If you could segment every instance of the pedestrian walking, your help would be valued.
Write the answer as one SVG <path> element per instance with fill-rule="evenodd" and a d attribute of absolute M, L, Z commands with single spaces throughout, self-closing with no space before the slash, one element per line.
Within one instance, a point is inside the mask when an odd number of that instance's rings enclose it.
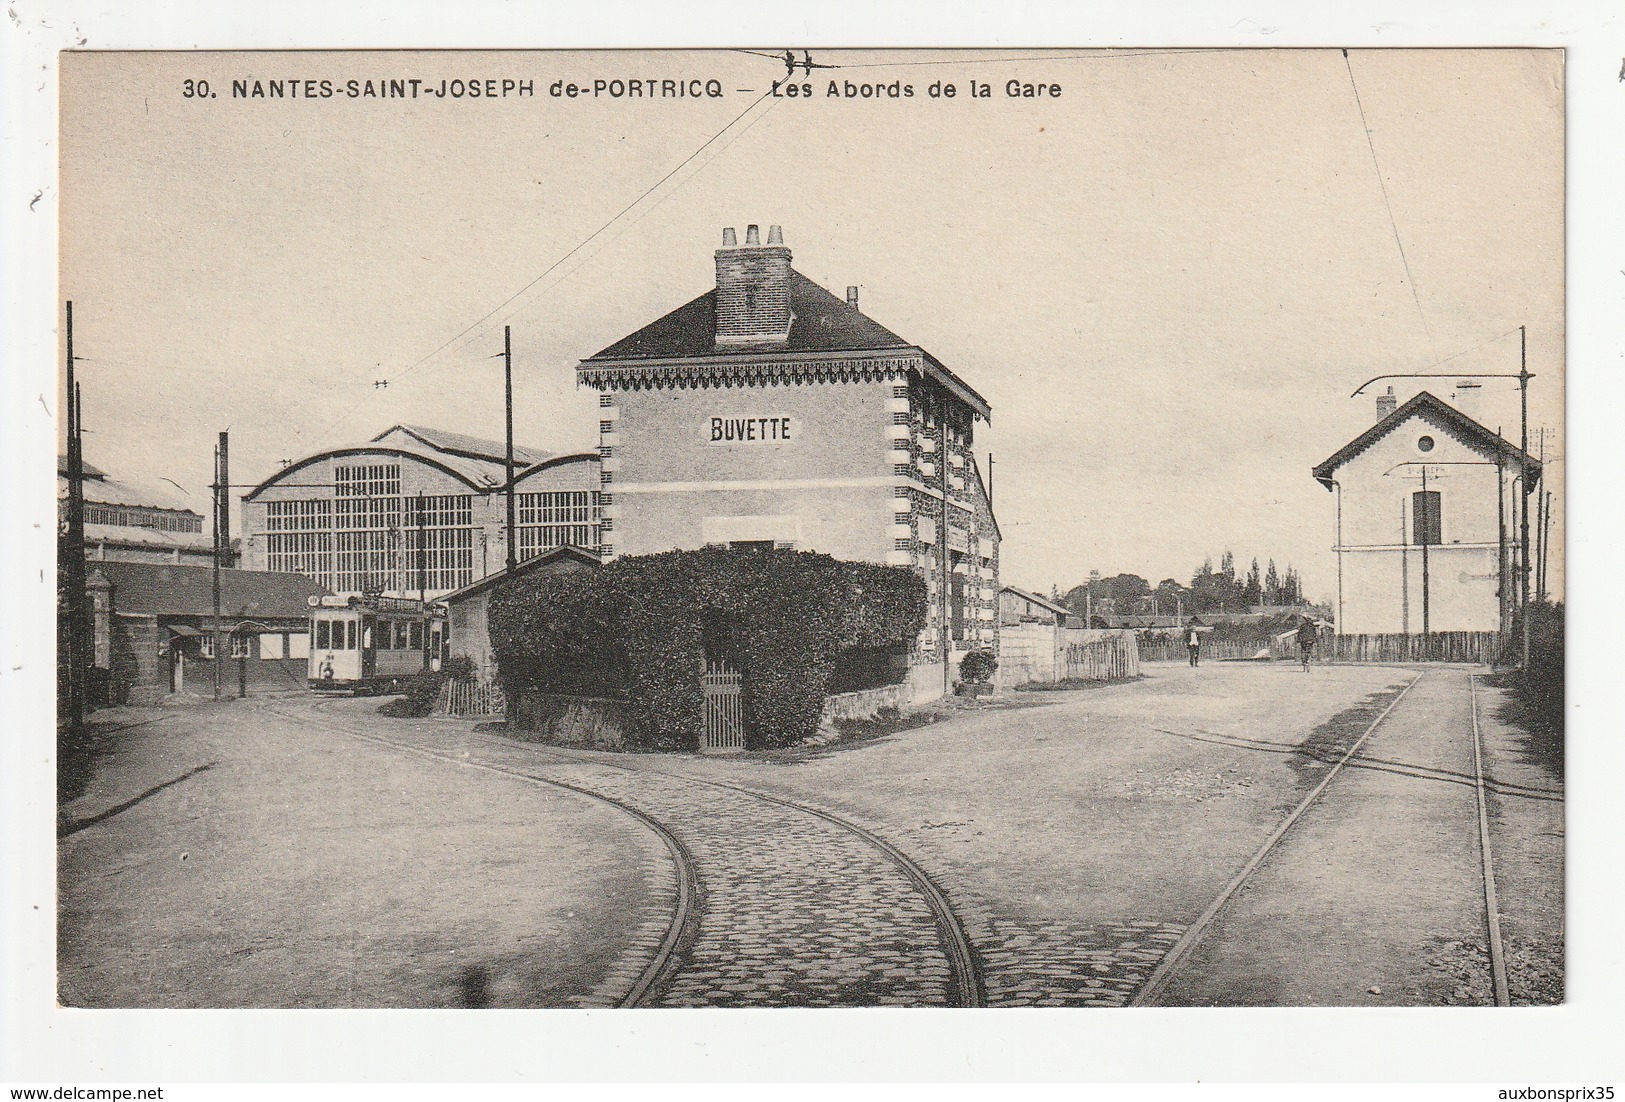
<path fill-rule="evenodd" d="M 1300 649 L 1302 665 L 1304 672 L 1309 673 L 1313 651 L 1318 639 L 1319 630 L 1313 619 L 1304 616 L 1297 633 L 1297 639 Z"/>
<path fill-rule="evenodd" d="M 1195 619 L 1186 627 L 1186 642 L 1189 658 L 1189 665 L 1194 668 L 1199 666 L 1200 648 L 1200 637 Z"/>

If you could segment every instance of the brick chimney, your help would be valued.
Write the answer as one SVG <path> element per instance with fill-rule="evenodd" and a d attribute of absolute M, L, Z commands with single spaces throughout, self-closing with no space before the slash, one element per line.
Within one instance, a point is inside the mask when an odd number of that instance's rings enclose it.
<path fill-rule="evenodd" d="M 716 348 L 749 345 L 782 345 L 787 343 L 792 320 L 789 297 L 791 254 L 783 242 L 781 226 L 770 226 L 766 245 L 761 244 L 758 225 L 747 226 L 744 245 L 739 245 L 733 228 L 723 230 L 723 247 L 716 251 Z"/>
<path fill-rule="evenodd" d="M 848 286 L 846 289 L 846 301 L 849 307 L 856 311 L 859 307 L 859 287 L 855 286 Z"/>
<path fill-rule="evenodd" d="M 1380 420 L 1395 412 L 1397 405 L 1397 400 L 1394 394 L 1394 387 L 1388 386 L 1385 394 L 1379 396 L 1376 401 L 1378 419 Z"/>

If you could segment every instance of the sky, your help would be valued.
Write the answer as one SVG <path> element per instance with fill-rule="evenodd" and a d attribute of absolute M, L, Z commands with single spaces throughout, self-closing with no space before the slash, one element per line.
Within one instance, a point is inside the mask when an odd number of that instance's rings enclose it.
<path fill-rule="evenodd" d="M 1333 499 L 1308 472 L 1375 420 L 1374 395 L 1350 396 L 1369 377 L 1397 371 L 1516 372 L 1520 325 L 1528 332 L 1531 442 L 1543 427 L 1556 499 L 1552 545 L 1563 546 L 1563 68 L 1557 52 L 1500 50 L 817 52 L 810 97 L 767 96 L 783 62 L 742 52 L 69 54 L 61 66 L 62 297 L 73 300 L 90 461 L 113 473 L 182 483 L 205 515 L 215 434 L 230 429 L 234 483 L 255 483 L 289 460 L 411 422 L 500 439 L 502 325 L 513 326 L 518 441 L 557 453 L 596 446 L 596 395 L 575 388 L 574 363 L 710 288 L 722 226 L 782 224 L 797 270 L 834 291 L 859 284 L 864 313 L 940 358 L 991 402 L 994 420 L 977 433 L 979 456 L 993 455 L 1004 582 L 1043 591 L 1079 584 L 1091 570 L 1183 579 L 1224 551 L 1298 567 L 1312 599 L 1334 591 Z M 471 99 L 234 98 L 233 81 L 392 79 L 533 80 L 535 95 Z M 720 97 L 551 96 L 554 82 L 715 80 Z M 1516 381 L 1487 379 L 1474 416 L 1517 437 Z M 904 89 L 913 96 L 829 97 L 829 81 Z M 1394 380 L 1401 402 L 1425 385 L 1449 401 L 1455 380 Z M 1009 80 L 1060 86 L 1060 96 L 1007 97 Z M 207 81 L 214 98 L 186 95 L 187 81 Z"/>

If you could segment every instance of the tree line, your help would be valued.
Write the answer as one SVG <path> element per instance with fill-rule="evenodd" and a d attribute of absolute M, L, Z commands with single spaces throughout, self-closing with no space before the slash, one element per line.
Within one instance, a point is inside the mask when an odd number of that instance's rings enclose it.
<path fill-rule="evenodd" d="M 1079 616 L 1109 612 L 1121 615 L 1190 615 L 1221 612 L 1244 612 L 1255 606 L 1296 606 L 1306 604 L 1300 573 L 1290 564 L 1280 571 L 1272 557 L 1262 570 L 1256 557 L 1244 574 L 1237 574 L 1233 552 L 1225 550 L 1216 569 L 1208 556 L 1186 584 L 1174 578 L 1165 578 L 1155 585 L 1139 575 L 1125 573 L 1105 578 L 1093 573 L 1087 582 L 1069 589 L 1062 600 L 1071 612 Z"/>

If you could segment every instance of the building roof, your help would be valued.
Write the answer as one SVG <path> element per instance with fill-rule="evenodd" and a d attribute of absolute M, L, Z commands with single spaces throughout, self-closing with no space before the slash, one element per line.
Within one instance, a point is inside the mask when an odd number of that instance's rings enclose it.
<path fill-rule="evenodd" d="M 573 545 L 562 545 L 548 550 L 517 563 L 511 576 L 517 578 L 540 568 L 565 562 L 576 562 L 593 567 L 603 565 L 599 556 L 590 550 Z M 508 569 L 504 567 L 478 580 L 446 594 L 437 599 L 440 603 L 451 604 L 465 600 L 507 580 L 510 576 Z"/>
<path fill-rule="evenodd" d="M 84 464 L 85 477 L 82 486 L 86 503 L 130 507 L 137 507 L 189 513 L 199 515 L 186 491 L 168 479 L 154 478 L 112 479 L 99 469 Z M 58 496 L 66 498 L 69 485 L 65 463 L 58 462 Z"/>
<path fill-rule="evenodd" d="M 1063 616 L 1071 614 L 1069 609 L 1050 600 L 1013 586 L 1006 585 L 1002 587 L 1002 591 L 1010 593 L 1024 600 Z"/>
<path fill-rule="evenodd" d="M 209 554 L 213 549 L 213 538 L 205 532 L 181 532 L 145 527 L 86 523 L 84 527 L 84 540 L 87 545 L 101 544 Z"/>
<path fill-rule="evenodd" d="M 506 478 L 505 447 L 503 443 L 422 426 L 397 424 L 371 438 L 367 443 L 319 452 L 296 461 L 276 472 L 244 495 L 244 500 L 251 500 L 295 472 L 323 459 L 371 454 L 393 454 L 417 458 L 446 471 L 480 493 L 504 486 Z M 516 443 L 514 451 L 516 481 L 521 471 L 556 458 L 553 454 Z"/>
<path fill-rule="evenodd" d="M 433 451 L 502 464 L 506 462 L 506 443 L 422 426 L 398 424 L 372 438 L 375 443 L 398 431 L 414 438 Z M 521 445 L 515 442 L 514 453 L 516 467 L 530 466 L 553 457 L 553 453 Z"/>
<path fill-rule="evenodd" d="M 1525 467 L 1530 473 L 1529 482 L 1532 486 L 1541 476 L 1541 464 L 1496 433 L 1426 391 L 1422 391 L 1373 425 L 1333 455 L 1312 469 L 1312 476 L 1330 491 L 1333 487 L 1335 471 L 1381 440 L 1413 416 L 1418 416 L 1483 454 Z"/>
<path fill-rule="evenodd" d="M 772 345 L 775 351 L 814 352 L 907 349 L 912 345 L 792 268 L 790 272 L 790 305 L 793 317 L 787 343 Z M 726 355 L 737 349 L 716 349 L 716 292 L 714 288 L 587 359 L 592 360 L 617 360 L 633 358 L 688 358 Z"/>
<path fill-rule="evenodd" d="M 99 572 L 113 585 L 113 606 L 115 613 L 172 616 L 213 616 L 212 584 L 213 568 L 208 566 L 99 561 L 89 564 L 92 579 Z M 300 619 L 309 615 L 308 597 L 328 595 L 330 590 L 301 574 L 221 569 L 221 616 L 231 619 Z"/>
<path fill-rule="evenodd" d="M 792 322 L 786 342 L 716 347 L 716 289 L 712 289 L 582 361 L 582 366 L 623 361 L 721 359 L 766 353 L 798 355 L 863 352 L 917 353 L 924 361 L 924 371 L 986 419 L 991 419 L 986 400 L 933 356 L 900 337 L 837 296 L 791 268 L 790 275 L 790 303 Z"/>

